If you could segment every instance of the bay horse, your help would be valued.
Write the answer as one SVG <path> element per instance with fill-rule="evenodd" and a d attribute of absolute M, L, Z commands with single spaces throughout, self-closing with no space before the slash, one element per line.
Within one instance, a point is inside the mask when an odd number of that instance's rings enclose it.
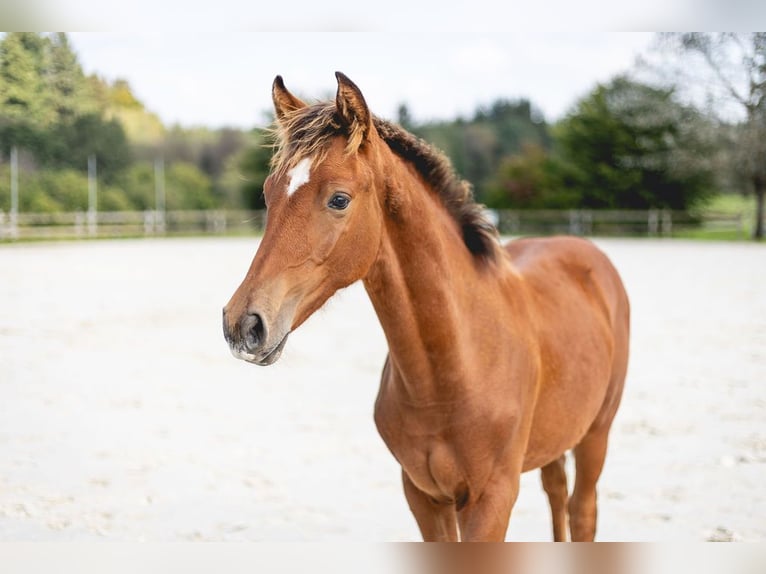
<path fill-rule="evenodd" d="M 223 310 L 223 331 L 234 356 L 261 366 L 277 361 L 290 334 L 338 290 L 361 279 L 383 328 L 389 349 L 373 414 L 380 435 L 402 468 L 404 493 L 425 541 L 504 541 L 522 472 L 539 468 L 551 508 L 554 540 L 567 540 L 567 519 L 572 541 L 593 541 L 596 527 L 596 486 L 605 459 L 609 430 L 619 404 L 627 368 L 629 332 L 629 301 L 617 272 L 605 255 L 584 238 L 564 237 L 514 240 L 502 248 L 497 233 L 473 198 L 470 185 L 458 177 L 444 155 L 400 127 L 372 115 L 358 86 L 338 72 L 336 101 L 307 104 L 290 93 L 278 75 L 272 88 L 275 116 L 276 149 L 264 190 L 268 216 L 263 238 L 243 281 Z M 568 492 L 564 455 L 573 448 L 576 476 L 571 498 Z"/>

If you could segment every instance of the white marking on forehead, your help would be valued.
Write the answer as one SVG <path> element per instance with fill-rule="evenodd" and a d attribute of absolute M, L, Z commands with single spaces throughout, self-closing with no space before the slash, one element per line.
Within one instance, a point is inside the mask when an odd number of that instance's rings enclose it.
<path fill-rule="evenodd" d="M 287 190 L 288 198 L 303 185 L 309 182 L 310 174 L 310 170 L 312 162 L 312 158 L 305 158 L 287 172 L 290 179 Z"/>

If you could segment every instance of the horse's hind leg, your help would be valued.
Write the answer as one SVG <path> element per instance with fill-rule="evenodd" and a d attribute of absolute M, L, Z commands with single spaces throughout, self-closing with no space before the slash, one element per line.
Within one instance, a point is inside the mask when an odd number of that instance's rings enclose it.
<path fill-rule="evenodd" d="M 567 513 L 568 490 L 567 485 L 567 478 L 565 470 L 565 454 L 540 469 L 543 487 L 547 494 L 551 510 L 552 518 L 554 542 L 566 541 Z"/>
<path fill-rule="evenodd" d="M 602 471 L 607 448 L 609 425 L 598 429 L 589 431 L 578 445 L 574 449 L 576 472 L 574 489 L 569 502 L 569 514 L 571 537 L 573 542 L 593 541 L 595 536 L 597 512 L 596 485 Z"/>

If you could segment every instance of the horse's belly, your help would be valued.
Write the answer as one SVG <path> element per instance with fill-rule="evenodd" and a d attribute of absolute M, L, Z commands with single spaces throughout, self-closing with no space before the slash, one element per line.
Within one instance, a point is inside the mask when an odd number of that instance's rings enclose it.
<path fill-rule="evenodd" d="M 541 390 L 536 405 L 523 465 L 523 471 L 531 470 L 543 466 L 556 459 L 562 454 L 577 445 L 590 428 L 603 406 L 609 383 L 610 374 L 607 360 L 602 360 L 603 366 L 594 366 L 581 374 L 574 373 L 562 381 L 549 381 Z"/>

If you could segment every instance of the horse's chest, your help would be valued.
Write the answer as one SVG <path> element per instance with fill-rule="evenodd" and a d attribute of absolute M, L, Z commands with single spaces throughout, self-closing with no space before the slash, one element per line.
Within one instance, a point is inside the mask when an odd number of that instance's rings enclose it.
<path fill-rule="evenodd" d="M 489 420 L 477 421 L 460 412 L 438 413 L 428 409 L 410 409 L 380 400 L 376 406 L 375 420 L 382 438 L 405 472 L 418 489 L 439 501 L 460 503 L 461 499 L 471 491 L 479 489 L 487 479 L 507 438 L 507 430 L 511 425 L 494 425 Z"/>

